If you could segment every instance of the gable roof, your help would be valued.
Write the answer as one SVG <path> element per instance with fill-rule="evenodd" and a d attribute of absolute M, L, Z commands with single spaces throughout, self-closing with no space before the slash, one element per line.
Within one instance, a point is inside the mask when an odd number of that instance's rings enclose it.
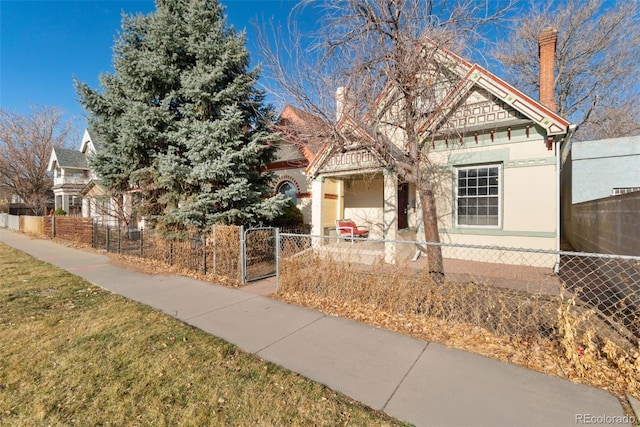
<path fill-rule="evenodd" d="M 52 170 L 54 162 L 56 162 L 60 168 L 67 168 L 88 170 L 89 166 L 85 154 L 80 151 L 60 148 L 54 148 L 51 155 L 48 169 Z"/>
<path fill-rule="evenodd" d="M 422 39 L 425 45 L 431 44 L 435 49 L 433 56 L 434 60 L 446 66 L 448 70 L 461 79 L 454 87 L 450 88 L 438 106 L 434 109 L 434 113 L 429 115 L 417 131 L 425 135 L 437 133 L 447 117 L 459 107 L 461 102 L 475 90 L 479 89 L 485 92 L 507 107 L 515 116 L 516 121 L 530 120 L 545 129 L 547 137 L 551 137 L 568 134 L 570 123 L 556 113 L 477 64 L 472 64 L 459 56 L 441 47 L 437 46 L 427 39 Z M 359 148 L 364 148 L 376 155 L 383 164 L 394 164 L 402 166 L 407 166 L 405 153 L 393 144 L 387 144 L 390 148 L 380 153 L 379 144 L 371 144 L 376 133 L 375 129 L 367 129 L 367 125 L 343 115 L 337 126 L 337 130 L 347 138 L 343 133 L 343 129 L 349 129 L 362 142 Z M 317 173 L 336 151 L 324 146 L 322 150 L 310 163 L 307 172 L 313 174 Z M 389 95 L 393 89 L 390 84 L 377 98 L 374 105 L 380 105 Z"/>
<path fill-rule="evenodd" d="M 108 193 L 104 187 L 101 184 L 102 181 L 99 179 L 91 179 L 83 188 L 78 194 L 82 197 L 94 197 L 107 195 Z"/>
<path fill-rule="evenodd" d="M 295 144 L 302 155 L 306 158 L 308 162 L 311 162 L 327 143 L 327 139 L 333 134 L 332 126 L 321 118 L 309 113 L 303 111 L 290 105 L 286 105 L 281 114 L 274 128 L 283 134 L 289 142 Z"/>
<path fill-rule="evenodd" d="M 334 157 L 338 156 L 340 165 L 357 164 L 359 169 L 363 170 L 380 167 L 391 166 L 411 169 L 406 155 L 401 149 L 391 142 L 383 145 L 375 143 L 373 136 L 374 130 L 368 128 L 366 124 L 347 116 L 343 116 L 337 126 L 337 130 L 346 143 L 342 147 L 335 144 L 325 146 L 322 150 L 307 167 L 306 173 L 314 175 Z M 385 138 L 385 134 L 378 134 L 378 138 Z"/>
<path fill-rule="evenodd" d="M 511 106 L 520 113 L 545 129 L 548 136 L 566 134 L 570 123 L 545 106 L 529 97 L 487 70 L 477 64 L 473 64 L 461 78 L 461 80 L 456 86 L 444 99 L 436 110 L 436 114 L 430 115 L 419 129 L 420 132 L 434 133 L 450 111 L 476 86 L 483 89 L 496 98 Z"/>
<path fill-rule="evenodd" d="M 100 146 L 93 133 L 89 129 L 85 129 L 80 148 L 80 152 L 88 154 L 89 146 L 92 146 L 95 151 L 99 150 Z"/>
<path fill-rule="evenodd" d="M 436 44 L 425 37 L 422 41 L 422 46 L 415 49 L 422 49 L 430 46 L 434 49 L 433 60 L 441 64 L 446 64 L 448 70 L 457 75 L 461 80 L 451 92 L 447 95 L 436 109 L 437 114 L 430 115 L 419 129 L 419 132 L 434 132 L 447 115 L 464 96 L 476 86 L 485 90 L 497 98 L 512 106 L 517 111 L 546 129 L 548 136 L 567 134 L 570 123 L 550 109 L 517 89 L 494 74 L 477 64 L 469 62 L 460 56 L 445 48 Z M 390 84 L 385 91 L 376 99 L 375 106 L 382 102 L 392 88 Z"/>

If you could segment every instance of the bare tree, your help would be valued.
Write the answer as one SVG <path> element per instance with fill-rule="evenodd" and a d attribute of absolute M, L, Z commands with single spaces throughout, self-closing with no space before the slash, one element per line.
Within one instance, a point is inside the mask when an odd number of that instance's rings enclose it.
<path fill-rule="evenodd" d="M 72 121 L 64 119 L 64 112 L 54 107 L 43 107 L 31 107 L 31 114 L 27 115 L 0 109 L 0 186 L 20 197 L 29 208 L 37 215 L 42 215 L 46 207 L 53 183 L 51 176 L 47 171 L 49 158 L 54 147 L 63 147 L 75 132 Z"/>
<path fill-rule="evenodd" d="M 492 1 L 461 0 L 456 2 L 409 0 L 353 0 L 321 2 L 302 1 L 300 7 L 314 8 L 321 29 L 308 37 L 312 42 L 305 44 L 306 39 L 296 30 L 293 19 L 288 31 L 296 35 L 285 44 L 281 33 L 270 34 L 263 25 L 261 31 L 261 52 L 265 62 L 266 74 L 277 86 L 276 93 L 285 94 L 288 101 L 334 125 L 333 134 L 327 138 L 334 145 L 367 147 L 378 154 L 388 168 L 394 169 L 401 181 L 414 184 L 421 204 L 425 241 L 440 242 L 435 195 L 438 182 L 437 175 L 440 168 L 431 162 L 428 155 L 435 133 L 430 135 L 420 132 L 420 126 L 440 107 L 444 90 L 455 87 L 462 78 L 451 69 L 451 61 L 442 61 L 443 51 L 456 52 L 476 46 L 485 25 L 496 20 L 511 4 Z M 338 128 L 333 95 L 339 86 L 347 98 L 339 115 L 346 115 L 366 136 Z M 428 256 L 429 269 L 435 279 L 444 275 L 440 246 L 429 246 L 425 250 Z"/>
<path fill-rule="evenodd" d="M 638 82 L 640 59 L 640 28 L 638 2 L 621 0 L 614 3 L 602 0 L 547 0 L 546 3 L 535 2 L 530 8 L 520 14 L 508 38 L 498 43 L 493 55 L 504 67 L 509 80 L 531 94 L 538 92 L 538 37 L 543 29 L 550 27 L 558 30 L 556 57 L 555 95 L 559 114 L 569 119 L 578 126 L 577 139 L 625 136 L 639 133 L 640 127 L 640 86 Z"/>

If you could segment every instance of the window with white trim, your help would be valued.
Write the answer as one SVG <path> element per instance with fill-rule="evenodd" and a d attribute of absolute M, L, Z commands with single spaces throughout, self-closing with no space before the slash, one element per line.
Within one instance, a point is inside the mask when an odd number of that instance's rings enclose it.
<path fill-rule="evenodd" d="M 500 181 L 501 167 L 497 165 L 484 165 L 482 166 L 462 167 L 457 169 L 456 206 L 457 211 L 456 220 L 459 226 L 500 226 L 501 194 Z"/>

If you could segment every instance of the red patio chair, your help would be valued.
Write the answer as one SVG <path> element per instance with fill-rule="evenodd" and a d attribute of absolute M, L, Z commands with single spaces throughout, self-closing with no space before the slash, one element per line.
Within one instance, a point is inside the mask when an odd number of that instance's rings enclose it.
<path fill-rule="evenodd" d="M 352 244 L 354 241 L 354 237 L 367 238 L 369 234 L 369 230 L 365 227 L 358 227 L 354 221 L 349 219 L 337 219 L 336 222 L 336 231 L 339 237 L 350 237 Z"/>

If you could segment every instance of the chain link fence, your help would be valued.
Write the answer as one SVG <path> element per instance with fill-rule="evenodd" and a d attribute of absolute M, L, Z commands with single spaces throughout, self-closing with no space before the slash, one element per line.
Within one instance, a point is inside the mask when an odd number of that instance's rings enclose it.
<path fill-rule="evenodd" d="M 240 241 L 241 227 L 215 225 L 210 233 L 204 234 L 189 232 L 182 232 L 169 236 L 150 229 L 142 230 L 96 224 L 93 233 L 93 247 L 115 253 L 160 261 L 170 265 L 207 275 L 223 276 L 235 280 L 240 280 L 241 268 Z"/>
<path fill-rule="evenodd" d="M 625 351 L 637 351 L 640 334 L 640 257 L 631 257 L 499 247 L 451 244 L 439 244 L 361 239 L 352 243 L 339 238 L 280 233 L 279 291 L 302 293 L 339 301 L 354 301 L 390 312 L 417 314 L 436 317 L 445 321 L 484 328 L 493 333 L 522 339 L 539 338 L 552 339 L 564 336 L 570 327 L 576 336 L 593 335 L 593 339 L 611 342 Z M 429 261 L 424 253 L 442 253 L 443 276 L 435 276 L 429 272 Z"/>

